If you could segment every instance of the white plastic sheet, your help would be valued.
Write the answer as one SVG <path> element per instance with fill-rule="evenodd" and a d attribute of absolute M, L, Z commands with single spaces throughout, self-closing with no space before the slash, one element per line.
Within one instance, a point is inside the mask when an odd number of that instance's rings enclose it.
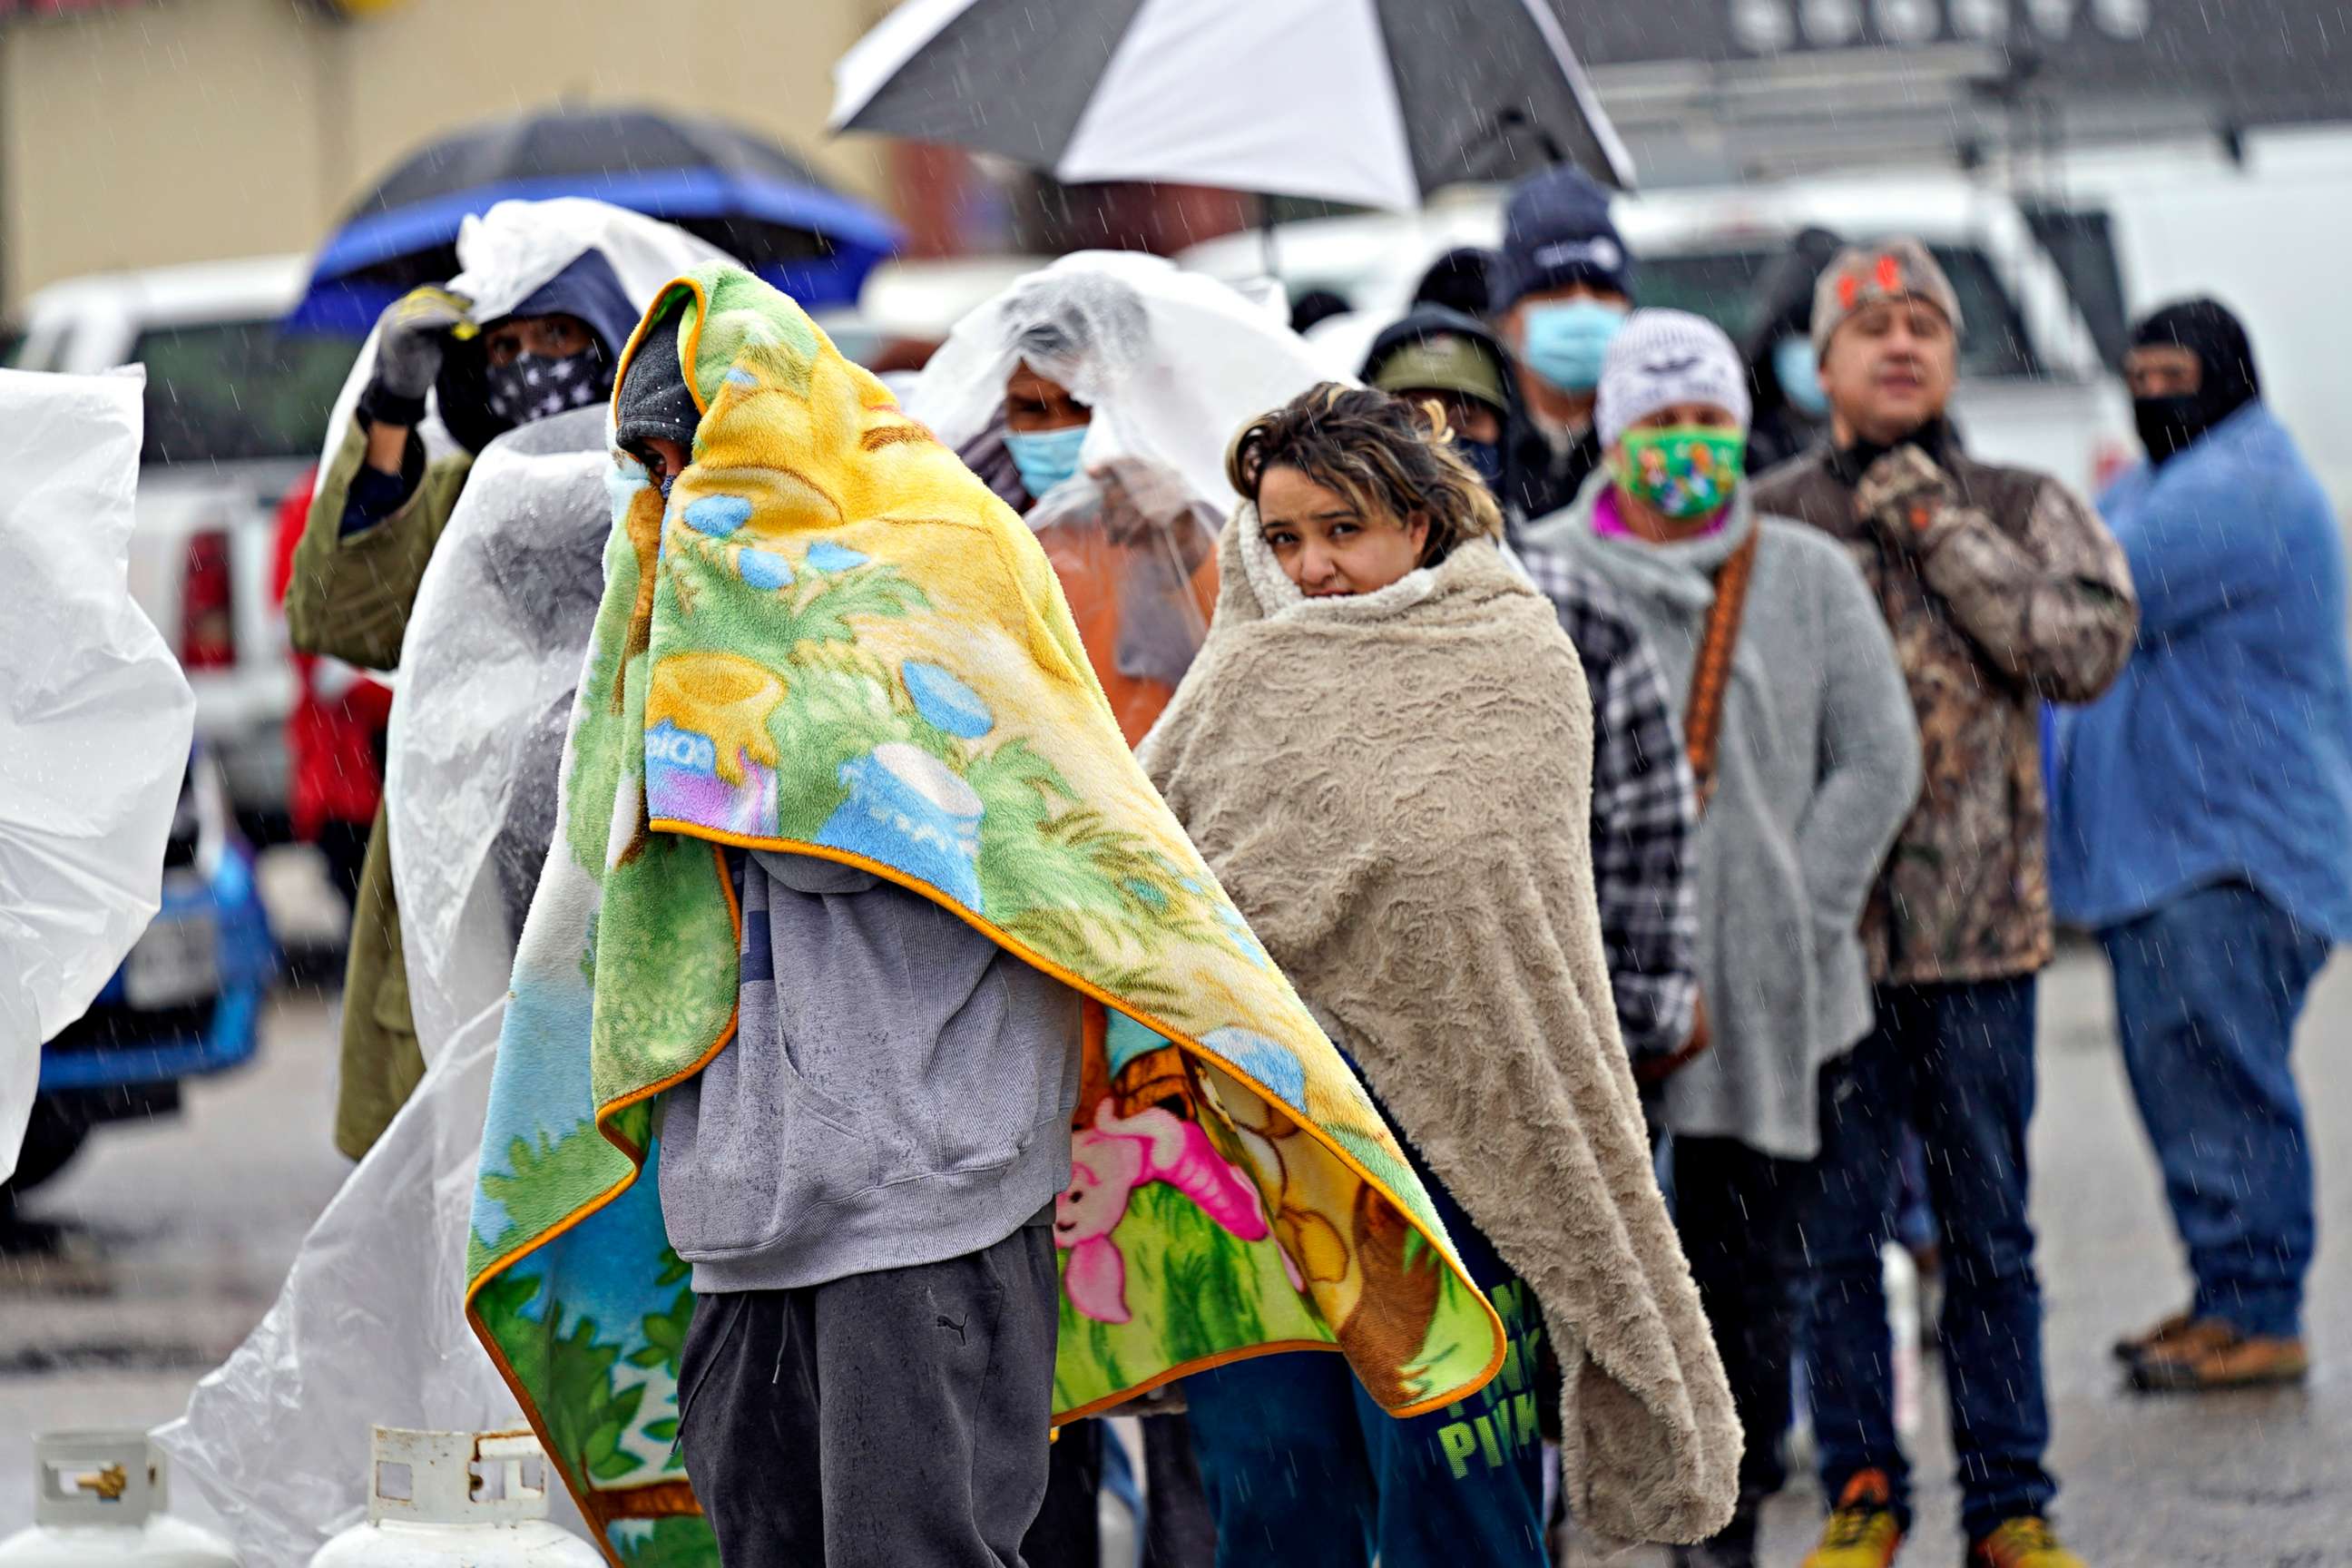
<path fill-rule="evenodd" d="M 198 1387 L 184 1417 L 156 1433 L 180 1471 L 215 1505 L 247 1568 L 300 1568 L 321 1543 L 364 1511 L 370 1424 L 470 1430 L 520 1424 L 520 1411 L 463 1319 L 464 1259 L 472 1190 L 515 940 L 552 833 L 566 726 L 602 585 L 602 552 L 610 530 L 608 411 L 596 406 L 509 432 L 481 452 L 423 580 L 405 637 L 389 737 L 385 805 L 425 1079 L 306 1238 L 278 1300 L 255 1333 Z M 640 305 L 668 279 L 718 253 L 682 233 L 593 203 L 502 204 L 460 236 L 461 287 L 493 312 L 525 297 L 593 242 Z M 550 235 L 532 231 L 531 215 L 559 208 Z"/>
<path fill-rule="evenodd" d="M 172 653 L 130 597 L 125 576 L 141 443 L 143 373 L 136 370 L 90 377 L 0 371 L 0 577 L 7 605 L 0 618 L 0 1181 L 14 1173 L 37 1080 L 40 1044 L 87 1009 L 159 908 L 163 848 L 191 746 L 194 699 Z"/>
<path fill-rule="evenodd" d="M 409 624 L 387 744 L 386 808 L 415 1022 L 428 1064 L 466 1019 L 506 990 L 516 942 L 554 828 L 558 768 L 583 654 L 603 589 L 602 550 L 610 527 L 606 409 L 593 406 L 511 431 L 483 452 L 424 577 Z"/>
<path fill-rule="evenodd" d="M 1083 468 L 1097 472 L 1116 458 L 1143 458 L 1170 467 L 1222 518 L 1238 502 L 1223 472 L 1225 449 L 1244 422 L 1330 377 L 1307 342 L 1225 285 L 1159 258 L 1129 253 L 1081 252 L 1022 278 L 959 323 L 907 397 L 907 411 L 962 453 L 1001 424 L 1007 379 L 1021 362 L 1067 387 L 1094 415 L 1079 459 Z"/>
<path fill-rule="evenodd" d="M 509 313 L 587 250 L 601 253 L 631 300 L 649 306 L 655 289 L 704 261 L 730 259 L 723 251 L 666 223 L 591 199 L 567 197 L 541 201 L 509 200 L 496 204 L 485 214 L 464 218 L 456 246 L 460 270 L 446 286 L 473 300 L 473 318 L 486 322 Z M 320 463 L 322 469 L 333 462 L 360 397 L 373 374 L 376 339 L 370 332 L 333 408 Z M 431 458 L 458 449 L 435 412 L 418 432 Z"/>

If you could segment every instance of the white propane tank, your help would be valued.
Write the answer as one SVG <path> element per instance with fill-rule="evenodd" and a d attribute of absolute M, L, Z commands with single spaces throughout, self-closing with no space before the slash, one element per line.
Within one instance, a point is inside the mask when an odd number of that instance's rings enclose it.
<path fill-rule="evenodd" d="M 237 1568 L 237 1558 L 217 1536 L 168 1515 L 165 1458 L 142 1431 L 48 1432 L 35 1436 L 35 1524 L 0 1543 L 0 1568 Z"/>
<path fill-rule="evenodd" d="M 314 1554 L 310 1568 L 604 1568 L 604 1558 L 592 1545 L 550 1521 L 550 1468 L 537 1437 L 528 1431 L 490 1433 L 436 1432 L 375 1427 L 373 1434 L 368 1521 L 341 1532 Z"/>

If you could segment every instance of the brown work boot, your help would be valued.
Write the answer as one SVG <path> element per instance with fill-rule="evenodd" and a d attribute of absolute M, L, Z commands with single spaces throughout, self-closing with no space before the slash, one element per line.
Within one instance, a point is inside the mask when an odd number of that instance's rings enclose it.
<path fill-rule="evenodd" d="M 2140 1393 L 2201 1392 L 2302 1383 L 2310 1368 L 2307 1352 L 2301 1338 L 2246 1336 L 2226 1323 L 2207 1320 L 2132 1365 L 2130 1385 Z"/>
<path fill-rule="evenodd" d="M 2112 1345 L 2112 1352 L 2116 1360 L 2126 1365 L 2132 1364 L 2153 1353 L 2168 1349 L 2173 1342 L 2197 1325 L 2198 1321 L 2192 1311 L 2183 1311 L 2168 1317 L 2151 1328 L 2138 1334 L 2119 1339 Z"/>
<path fill-rule="evenodd" d="M 1990 1534 L 1972 1542 L 1967 1559 L 1968 1568 L 2086 1568 L 2082 1559 L 2061 1545 L 2048 1521 L 2037 1515 L 2008 1520 Z"/>
<path fill-rule="evenodd" d="M 1904 1538 L 1901 1521 L 1893 1508 L 1891 1484 L 1885 1473 L 1875 1468 L 1858 1472 L 1847 1481 L 1835 1510 L 1830 1515 L 1817 1546 L 1803 1561 L 1802 1568 L 1891 1568 Z"/>

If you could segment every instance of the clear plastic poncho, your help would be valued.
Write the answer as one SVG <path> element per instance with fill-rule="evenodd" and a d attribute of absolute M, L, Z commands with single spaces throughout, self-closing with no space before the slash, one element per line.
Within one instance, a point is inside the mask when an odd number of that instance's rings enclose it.
<path fill-rule="evenodd" d="M 420 586 L 404 642 L 388 742 L 386 810 L 424 1080 L 306 1237 L 276 1305 L 239 1350 L 199 1385 L 184 1417 L 157 1433 L 181 1471 L 215 1505 L 247 1568 L 300 1568 L 325 1540 L 365 1513 L 370 1424 L 458 1430 L 519 1426 L 521 1413 L 462 1316 L 465 1236 L 514 945 L 554 827 L 562 744 L 603 583 L 602 552 L 610 530 L 608 409 L 600 405 L 508 432 L 480 453 Z M 661 285 L 718 252 L 677 230 L 592 202 L 504 203 L 461 233 L 458 289 L 489 313 L 525 297 L 594 243 L 634 298 L 647 305 Z"/>
<path fill-rule="evenodd" d="M 126 574 L 142 437 L 143 374 L 136 371 L 83 377 L 0 370 L 0 582 L 7 583 L 8 606 L 0 616 L 0 1182 L 14 1173 L 37 1084 L 41 1043 L 84 1013 L 152 920 L 160 904 L 163 851 L 190 748 L 195 700 L 175 658 L 130 595 Z"/>
<path fill-rule="evenodd" d="M 728 258 L 716 247 L 656 219 L 588 198 L 567 197 L 539 201 L 506 200 L 463 220 L 456 245 L 460 269 L 446 287 L 471 300 L 473 320 L 486 323 L 509 314 L 588 250 L 600 252 L 632 300 L 648 301 L 660 286 L 703 261 Z M 344 439 L 361 395 L 373 374 L 377 335 L 371 330 L 332 410 L 320 462 L 321 472 L 331 464 Z M 428 395 L 428 414 L 418 432 L 431 459 L 460 449 L 437 416 L 436 395 Z"/>
<path fill-rule="evenodd" d="M 1225 449 L 1244 423 L 1329 377 L 1316 353 L 1285 324 L 1223 283 L 1157 258 L 1122 252 L 1083 252 L 1024 277 L 960 321 L 907 397 L 908 411 L 961 453 L 1001 428 L 1007 379 L 1021 362 L 1065 386 L 1092 410 L 1093 421 L 1080 456 L 1081 470 L 1096 470 L 1114 458 L 1143 458 L 1169 466 L 1222 520 L 1238 501 L 1223 477 Z"/>
<path fill-rule="evenodd" d="M 908 407 L 1008 498 L 1021 494 L 1003 448 L 1006 382 L 1021 363 L 1066 387 L 1092 413 L 1076 474 L 1034 501 L 1026 517 L 1055 568 L 1093 666 L 1130 745 L 1140 740 L 1173 692 L 1204 636 L 1216 595 L 1215 537 L 1237 500 L 1224 478 L 1224 450 L 1243 424 L 1327 378 L 1308 347 L 1282 323 L 1223 284 L 1150 257 L 1103 252 L 1076 254 L 1022 279 L 962 321 L 907 396 Z"/>

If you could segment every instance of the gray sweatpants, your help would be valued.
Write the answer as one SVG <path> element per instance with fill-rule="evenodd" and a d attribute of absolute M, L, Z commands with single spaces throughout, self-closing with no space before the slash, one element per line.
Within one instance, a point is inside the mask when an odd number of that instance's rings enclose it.
<path fill-rule="evenodd" d="M 1045 1496 L 1058 1309 L 1057 1276 L 1051 1228 L 1031 1224 L 988 1248 L 940 1263 L 861 1274 L 803 1289 L 702 1296 L 682 1347 L 680 1434 L 688 1474 L 715 1532 L 723 1568 L 1021 1568 L 1020 1544 Z"/>

